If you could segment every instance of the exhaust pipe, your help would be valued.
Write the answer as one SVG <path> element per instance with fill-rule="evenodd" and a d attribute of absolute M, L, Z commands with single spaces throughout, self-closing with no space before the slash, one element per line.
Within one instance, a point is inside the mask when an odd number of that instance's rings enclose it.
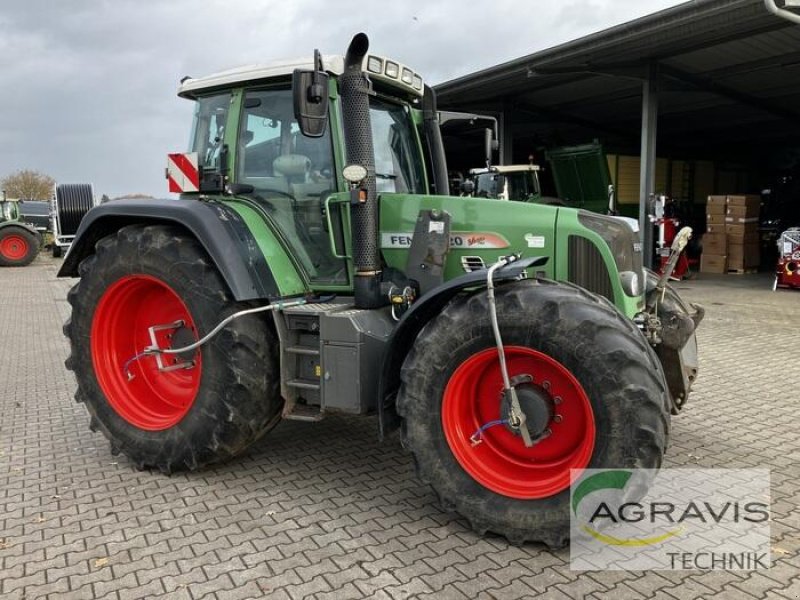
<path fill-rule="evenodd" d="M 441 135 L 435 91 L 425 84 L 423 98 L 423 117 L 425 136 L 431 158 L 433 181 L 437 195 L 449 196 L 450 194 L 445 154 Z"/>
<path fill-rule="evenodd" d="M 386 304 L 380 290 L 381 270 L 378 246 L 378 212 L 374 154 L 369 106 L 369 82 L 361 67 L 369 46 L 367 34 L 359 33 L 352 40 L 344 58 L 344 72 L 339 78 L 339 89 L 341 100 L 347 164 L 359 164 L 367 169 L 367 177 L 362 183 L 368 196 L 366 202 L 351 207 L 353 261 L 355 270 L 355 305 L 359 308 L 375 308 Z"/>

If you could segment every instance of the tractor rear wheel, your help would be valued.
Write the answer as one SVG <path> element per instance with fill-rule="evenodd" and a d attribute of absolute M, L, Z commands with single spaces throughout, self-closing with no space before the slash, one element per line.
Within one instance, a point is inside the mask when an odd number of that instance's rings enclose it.
<path fill-rule="evenodd" d="M 37 255 L 39 247 L 38 241 L 34 235 L 28 231 L 18 226 L 6 226 L 0 230 L 0 266 L 5 266 L 18 267 L 25 266 L 31 263 Z"/>
<path fill-rule="evenodd" d="M 665 449 L 669 424 L 664 377 L 655 354 L 632 322 L 620 315 L 610 303 L 579 288 L 547 281 L 523 281 L 497 289 L 498 316 L 510 378 L 516 381 L 521 406 L 540 441 L 529 448 L 508 424 L 508 409 L 501 400 L 503 385 L 485 292 L 457 297 L 423 329 L 402 368 L 398 410 L 403 418 L 404 444 L 414 455 L 420 477 L 435 489 L 445 509 L 456 509 L 480 534 L 490 531 L 503 535 L 513 542 L 540 541 L 555 547 L 566 544 L 569 533 L 569 502 L 571 469 L 600 468 L 659 468 Z"/>
<path fill-rule="evenodd" d="M 75 372 L 78 383 L 76 399 L 85 404 L 91 416 L 90 427 L 101 431 L 111 442 L 112 451 L 127 454 L 140 468 L 156 467 L 165 472 L 199 468 L 240 454 L 280 420 L 282 404 L 279 388 L 277 341 L 271 325 L 262 315 L 248 315 L 235 320 L 199 349 L 178 355 L 162 355 L 161 366 L 154 355 L 142 355 L 154 334 L 160 348 L 187 346 L 209 332 L 223 317 L 249 306 L 235 303 L 218 270 L 198 242 L 174 227 L 133 225 L 99 241 L 95 252 L 80 264 L 80 280 L 67 295 L 73 312 L 64 329 L 72 347 L 66 366 Z"/>

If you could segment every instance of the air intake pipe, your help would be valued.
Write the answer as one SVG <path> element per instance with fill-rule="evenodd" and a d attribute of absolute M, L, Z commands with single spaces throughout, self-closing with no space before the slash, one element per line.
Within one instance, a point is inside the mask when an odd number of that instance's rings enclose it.
<path fill-rule="evenodd" d="M 374 151 L 369 106 L 369 82 L 361 67 L 369 46 L 367 34 L 359 33 L 352 39 L 344 59 L 344 72 L 339 78 L 339 92 L 341 97 L 347 164 L 359 164 L 367 170 L 367 176 L 362 184 L 367 194 L 366 202 L 351 206 L 352 246 L 355 275 L 354 289 L 356 306 L 360 308 L 375 308 L 386 304 L 380 290 L 381 268 L 378 246 L 378 211 Z"/>
<path fill-rule="evenodd" d="M 431 163 L 434 186 L 437 194 L 446 196 L 450 195 L 445 153 L 440 128 L 435 93 L 433 89 L 426 85 L 424 89 L 423 102 L 424 131 Z"/>

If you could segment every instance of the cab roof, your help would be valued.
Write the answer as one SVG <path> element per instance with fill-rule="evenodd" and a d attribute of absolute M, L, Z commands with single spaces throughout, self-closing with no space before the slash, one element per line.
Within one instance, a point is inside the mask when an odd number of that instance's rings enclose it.
<path fill-rule="evenodd" d="M 238 84 L 285 77 L 290 77 L 296 69 L 309 70 L 314 68 L 313 61 L 307 58 L 271 62 L 267 64 L 251 64 L 220 72 L 199 78 L 186 77 L 179 83 L 178 96 L 186 98 L 195 98 L 204 92 L 216 89 L 231 87 Z M 364 57 L 362 68 L 372 79 L 418 97 L 423 95 L 424 84 L 421 76 L 405 65 L 396 61 L 375 55 L 371 54 Z M 344 57 L 340 55 L 322 55 L 323 70 L 334 76 L 340 76 L 344 71 Z"/>
<path fill-rule="evenodd" d="M 178 96 L 192 98 L 206 90 L 222 87 L 227 87 L 237 83 L 276 78 L 284 76 L 291 76 L 295 69 L 314 69 L 313 61 L 307 58 L 298 58 L 263 64 L 250 64 L 212 74 L 204 77 L 197 78 L 187 77 L 182 80 L 178 89 Z M 342 75 L 344 68 L 344 58 L 340 55 L 325 55 L 322 57 L 324 70 L 334 75 Z"/>

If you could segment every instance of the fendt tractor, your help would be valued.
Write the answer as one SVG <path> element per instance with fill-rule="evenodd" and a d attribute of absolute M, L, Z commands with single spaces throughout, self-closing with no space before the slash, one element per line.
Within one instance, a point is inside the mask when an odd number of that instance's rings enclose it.
<path fill-rule="evenodd" d="M 557 546 L 567 542 L 570 472 L 590 467 L 659 468 L 666 446 L 671 415 L 683 407 L 698 369 L 694 331 L 703 311 L 687 308 L 662 278 L 647 291 L 639 239 L 625 223 L 605 216 L 563 207 L 450 196 L 434 94 L 417 73 L 401 63 L 368 53 L 368 37 L 356 34 L 344 57 L 315 54 L 313 60 L 253 66 L 181 82 L 178 95 L 195 102 L 191 152 L 168 157 L 169 186 L 182 191 L 180 199 L 113 202 L 92 209 L 84 219 L 59 274 L 80 279 L 68 294 L 73 313 L 64 328 L 72 347 L 66 365 L 77 375 L 77 398 L 90 412 L 90 426 L 110 439 L 112 453 L 125 453 L 140 469 L 193 470 L 239 455 L 283 419 L 317 421 L 332 413 L 375 415 L 381 438 L 400 427 L 404 446 L 413 454 L 420 478 L 434 488 L 446 510 L 458 510 L 478 532 L 495 531 L 515 542 L 538 540 Z"/>
<path fill-rule="evenodd" d="M 11 267 L 25 266 L 29 264 L 36 258 L 43 241 L 42 235 L 31 220 L 24 215 L 21 208 L 23 201 L 15 199 L 8 199 L 3 191 L 3 196 L 0 200 L 0 266 Z"/>

